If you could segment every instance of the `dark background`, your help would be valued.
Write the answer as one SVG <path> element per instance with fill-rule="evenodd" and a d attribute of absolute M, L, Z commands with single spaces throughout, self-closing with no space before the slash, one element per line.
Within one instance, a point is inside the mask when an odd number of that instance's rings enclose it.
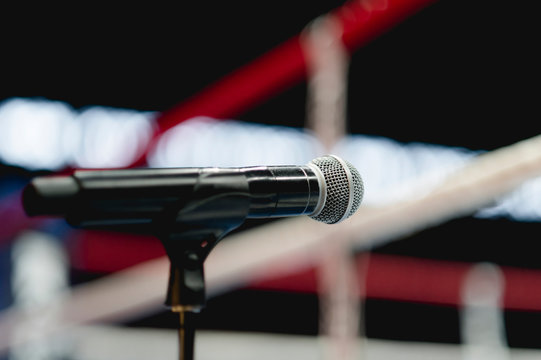
<path fill-rule="evenodd" d="M 0 100 L 15 96 L 44 98 L 64 101 L 76 108 L 97 105 L 143 110 L 164 111 L 232 71 L 300 32 L 313 19 L 341 5 L 342 1 L 300 1 L 187 3 L 174 8 L 148 5 L 118 9 L 79 6 L 75 9 L 27 8 L 3 9 L 2 18 Z M 423 142 L 464 147 L 474 150 L 491 150 L 538 134 L 539 111 L 536 101 L 539 95 L 538 57 L 537 53 L 539 26 L 533 2 L 440 0 L 353 54 L 350 68 L 348 102 L 348 124 L 350 133 L 379 135 L 403 142 Z M 536 223 L 519 223 L 504 219 L 486 220 L 465 217 L 374 250 L 383 253 L 462 261 L 490 261 L 497 264 L 533 268 L 541 268 L 536 249 L 540 225 Z M 201 327 L 311 334 L 317 333 L 317 298 L 311 295 L 267 293 L 243 289 L 211 300 L 201 319 Z M 455 308 L 377 300 L 369 300 L 366 306 L 367 335 L 372 337 L 424 341 L 459 342 L 458 314 Z M 302 83 L 237 117 L 246 121 L 302 127 L 304 123 L 306 86 Z M 532 329 L 541 327 L 540 313 L 507 312 L 508 339 L 511 346 L 541 347 L 541 341 L 530 335 Z M 167 312 L 128 324 L 135 326 L 174 326 L 175 322 Z M 20 174 L 20 169 L 3 166 L 3 175 Z"/>

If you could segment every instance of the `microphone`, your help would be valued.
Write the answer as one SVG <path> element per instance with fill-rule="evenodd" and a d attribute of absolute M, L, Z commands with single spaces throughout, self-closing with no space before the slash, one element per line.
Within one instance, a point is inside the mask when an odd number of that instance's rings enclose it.
<path fill-rule="evenodd" d="M 256 218 L 267 218 L 287 216 L 307 215 L 316 220 L 330 224 L 337 223 L 351 216 L 360 206 L 364 190 L 363 181 L 358 171 L 348 162 L 334 155 L 327 155 L 315 159 L 303 166 L 261 166 L 234 168 L 154 168 L 110 170 L 76 170 L 72 175 L 59 175 L 36 177 L 23 190 L 23 207 L 29 216 L 44 215 L 65 217 L 70 224 L 83 227 L 132 226 L 157 226 L 164 223 L 163 219 L 174 222 L 180 218 L 201 223 L 230 213 L 231 217 Z"/>

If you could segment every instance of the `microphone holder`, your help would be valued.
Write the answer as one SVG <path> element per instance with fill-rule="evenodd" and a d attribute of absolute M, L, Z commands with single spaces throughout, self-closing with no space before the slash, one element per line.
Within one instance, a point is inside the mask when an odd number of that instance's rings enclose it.
<path fill-rule="evenodd" d="M 233 191 L 225 193 L 206 188 L 204 196 L 196 197 L 201 200 L 194 200 L 179 208 L 177 206 L 156 222 L 155 227 L 155 234 L 161 241 L 170 260 L 170 274 L 165 304 L 171 311 L 179 314 L 179 360 L 192 360 L 194 355 L 195 328 L 194 323 L 195 314 L 201 311 L 206 305 L 206 291 L 204 273 L 204 261 L 216 243 L 228 233 L 242 224 L 246 218 L 250 200 L 244 191 Z"/>
<path fill-rule="evenodd" d="M 174 236 L 166 235 L 159 237 L 170 260 L 170 272 L 165 304 L 171 311 L 179 314 L 179 360 L 192 360 L 194 356 L 195 326 L 195 314 L 199 313 L 206 305 L 206 290 L 204 272 L 204 262 L 211 249 L 228 231 L 227 228 L 217 237 L 215 227 L 196 231 L 188 230 L 182 234 L 175 233 Z"/>

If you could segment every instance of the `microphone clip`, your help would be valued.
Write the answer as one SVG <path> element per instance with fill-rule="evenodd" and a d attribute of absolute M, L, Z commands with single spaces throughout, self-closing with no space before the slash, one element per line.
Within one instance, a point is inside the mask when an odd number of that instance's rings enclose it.
<path fill-rule="evenodd" d="M 215 177 L 220 175 L 215 173 L 215 176 L 204 177 L 199 181 L 194 190 L 194 195 L 191 200 L 179 206 L 173 206 L 158 220 L 153 225 L 155 233 L 162 243 L 171 262 L 169 281 L 165 305 L 175 312 L 187 311 L 198 312 L 206 305 L 206 299 L 203 264 L 209 253 L 221 239 L 244 222 L 248 214 L 250 199 L 247 189 L 239 188 L 237 179 L 222 176 L 221 181 L 217 182 Z"/>

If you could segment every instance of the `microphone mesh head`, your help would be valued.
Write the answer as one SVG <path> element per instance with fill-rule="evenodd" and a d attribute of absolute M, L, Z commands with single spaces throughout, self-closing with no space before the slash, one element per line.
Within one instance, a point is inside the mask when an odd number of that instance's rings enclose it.
<path fill-rule="evenodd" d="M 337 223 L 351 216 L 360 207 L 364 192 L 364 187 L 362 179 L 356 168 L 348 162 L 334 155 L 328 155 L 312 160 L 309 165 L 315 170 L 320 172 L 324 180 L 323 184 L 320 183 L 320 191 L 324 192 L 323 200 L 324 204 L 318 206 L 321 210 L 309 216 L 318 221 L 330 224 Z"/>

